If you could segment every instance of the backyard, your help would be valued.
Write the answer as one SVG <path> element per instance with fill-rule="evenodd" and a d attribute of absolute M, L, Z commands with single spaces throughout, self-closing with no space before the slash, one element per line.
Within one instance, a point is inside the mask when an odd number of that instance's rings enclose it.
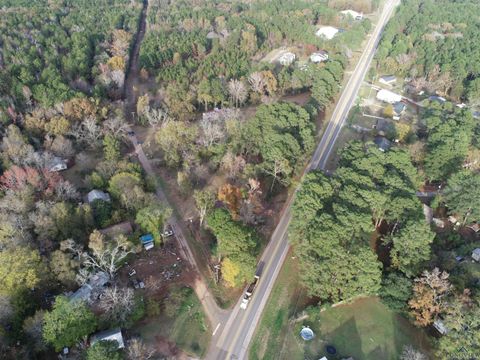
<path fill-rule="evenodd" d="M 181 299 L 177 307 L 173 309 L 174 314 L 167 315 L 164 308 L 160 316 L 149 317 L 137 325 L 132 331 L 139 334 L 146 343 L 156 348 L 158 352 L 169 358 L 182 359 L 187 359 L 189 355 L 201 357 L 205 352 L 208 346 L 210 339 L 210 332 L 199 301 L 194 292 L 189 288 L 180 288 L 173 291 L 179 295 L 175 297 Z M 170 297 L 175 296 L 171 294 Z"/>
<path fill-rule="evenodd" d="M 285 263 L 270 297 L 250 349 L 250 359 L 318 359 L 326 355 L 329 360 L 345 358 L 351 356 L 356 360 L 369 359 L 397 359 L 404 345 L 411 344 L 416 348 L 428 353 L 430 349 L 429 341 L 425 333 L 412 325 L 404 318 L 391 311 L 380 302 L 378 298 L 373 297 L 360 299 L 349 305 L 342 305 L 319 312 L 318 307 L 304 312 L 309 300 L 296 279 L 297 269 L 296 259 L 289 257 Z M 302 326 L 309 326 L 315 334 L 315 338 L 309 342 L 303 341 L 299 335 Z M 337 355 L 328 355 L 325 350 L 326 344 L 335 346 Z"/>

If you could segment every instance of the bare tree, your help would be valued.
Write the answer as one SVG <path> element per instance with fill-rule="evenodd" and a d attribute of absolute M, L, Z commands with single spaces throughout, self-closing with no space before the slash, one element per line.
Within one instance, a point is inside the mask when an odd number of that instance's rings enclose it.
<path fill-rule="evenodd" d="M 200 226 L 202 226 L 204 220 L 209 210 L 213 208 L 215 200 L 215 195 L 213 192 L 206 190 L 201 191 L 199 190 L 195 190 L 193 195 L 200 220 Z"/>
<path fill-rule="evenodd" d="M 221 166 L 222 170 L 226 172 L 227 172 L 229 178 L 234 178 L 241 172 L 242 172 L 246 165 L 246 162 L 244 158 L 240 155 L 236 156 L 230 152 L 227 152 L 222 159 Z"/>
<path fill-rule="evenodd" d="M 122 235 L 116 237 L 112 240 L 106 241 L 105 236 L 96 230 L 90 235 L 89 246 L 91 253 L 84 251 L 82 247 L 76 243 L 71 239 L 65 241 L 63 247 L 77 255 L 82 261 L 83 266 L 87 271 L 92 269 L 102 271 L 107 273 L 112 280 L 116 273 L 121 266 L 121 260 L 131 253 L 133 252 L 126 237 Z M 80 276 L 80 280 L 86 276 Z"/>
<path fill-rule="evenodd" d="M 248 77 L 248 81 L 250 85 L 252 90 L 257 93 L 262 94 L 264 93 L 264 89 L 266 85 L 266 83 L 263 74 L 260 72 L 254 72 Z"/>
<path fill-rule="evenodd" d="M 100 299 L 99 306 L 105 313 L 105 317 L 109 320 L 113 322 L 118 322 L 122 323 L 126 321 L 132 312 L 134 308 L 135 303 L 134 298 L 134 291 L 130 288 L 119 288 L 116 286 L 106 288 L 103 294 Z"/>
<path fill-rule="evenodd" d="M 161 126 L 163 126 L 166 122 L 170 120 L 170 118 L 167 111 L 161 108 L 152 108 L 148 105 L 144 111 L 144 116 L 147 121 L 149 125 L 155 128 Z"/>
<path fill-rule="evenodd" d="M 133 338 L 128 343 L 127 352 L 127 356 L 128 360 L 147 360 L 152 358 L 155 354 L 155 350 L 151 347 L 146 345 L 138 338 Z"/>
<path fill-rule="evenodd" d="M 228 84 L 228 90 L 231 97 L 234 103 L 235 103 L 235 107 L 237 107 L 245 102 L 246 98 L 247 98 L 248 92 L 244 82 L 240 80 L 232 79 L 231 79 Z"/>
<path fill-rule="evenodd" d="M 410 345 L 405 345 L 403 349 L 402 353 L 400 357 L 401 360 L 427 360 L 427 356 L 420 352 L 416 350 Z"/>
<path fill-rule="evenodd" d="M 83 122 L 79 124 L 75 124 L 72 128 L 69 133 L 71 135 L 77 139 L 77 141 L 81 142 L 93 148 L 97 147 L 100 143 L 100 140 L 102 136 L 102 132 L 100 126 L 98 126 L 96 119 L 92 116 L 88 116 Z"/>
<path fill-rule="evenodd" d="M 68 181 L 62 181 L 54 188 L 56 198 L 58 201 L 77 200 L 80 198 L 80 195 L 73 184 L 72 184 Z"/>
<path fill-rule="evenodd" d="M 117 138 L 120 138 L 125 136 L 128 131 L 129 127 L 129 126 L 125 121 L 124 117 L 122 116 L 116 116 L 111 118 L 110 118 L 103 122 L 103 132 L 106 134 L 110 134 Z"/>

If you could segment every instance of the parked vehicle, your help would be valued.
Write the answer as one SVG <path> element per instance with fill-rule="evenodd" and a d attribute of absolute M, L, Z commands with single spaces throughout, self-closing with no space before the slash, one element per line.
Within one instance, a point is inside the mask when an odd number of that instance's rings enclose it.
<path fill-rule="evenodd" d="M 249 302 L 258 283 L 259 277 L 259 275 L 255 275 L 254 280 L 249 286 L 246 291 L 241 303 L 240 307 L 245 310 L 247 307 Z"/>

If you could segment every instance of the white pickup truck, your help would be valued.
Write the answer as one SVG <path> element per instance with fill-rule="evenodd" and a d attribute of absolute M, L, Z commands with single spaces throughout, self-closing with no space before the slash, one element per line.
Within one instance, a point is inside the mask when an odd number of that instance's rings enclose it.
<path fill-rule="evenodd" d="M 259 279 L 259 275 L 255 275 L 254 281 L 251 283 L 247 289 L 240 305 L 240 308 L 245 310 L 257 285 Z"/>

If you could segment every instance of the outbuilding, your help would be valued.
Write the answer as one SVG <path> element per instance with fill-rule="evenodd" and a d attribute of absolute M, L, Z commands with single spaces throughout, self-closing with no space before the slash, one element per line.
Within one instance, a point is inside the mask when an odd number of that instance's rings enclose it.
<path fill-rule="evenodd" d="M 295 61 L 296 56 L 294 53 L 290 52 L 284 52 L 278 59 L 278 61 L 281 65 L 286 66 L 290 65 L 291 64 Z"/>
<path fill-rule="evenodd" d="M 339 12 L 343 15 L 346 16 L 350 16 L 355 20 L 359 20 L 357 21 L 363 20 L 363 14 L 353 10 L 349 9 Z"/>
<path fill-rule="evenodd" d="M 472 259 L 473 259 L 478 262 L 480 262 L 480 248 L 477 248 L 472 251 Z"/>
<path fill-rule="evenodd" d="M 316 52 L 315 52 L 310 55 L 310 61 L 314 63 L 318 63 L 326 61 L 329 59 L 329 56 L 327 52 L 323 50 L 320 51 Z"/>
<path fill-rule="evenodd" d="M 316 32 L 316 36 L 324 38 L 328 40 L 330 40 L 334 38 L 337 34 L 339 31 L 340 30 L 336 28 L 331 26 L 321 26 Z"/>
<path fill-rule="evenodd" d="M 63 159 L 59 157 L 53 157 L 49 163 L 48 166 L 48 171 L 51 172 L 57 172 L 65 170 L 68 168 L 68 163 L 66 159 Z"/>
<path fill-rule="evenodd" d="M 96 333 L 97 334 L 92 335 L 90 342 L 91 346 L 93 346 L 96 342 L 103 341 L 113 341 L 117 342 L 118 349 L 123 349 L 125 346 L 122 333 L 120 328 L 116 328 L 114 329 L 108 330 Z"/>
<path fill-rule="evenodd" d="M 393 75 L 384 75 L 379 78 L 379 82 L 382 84 L 390 86 L 397 82 L 397 78 Z"/>
<path fill-rule="evenodd" d="M 382 136 L 377 136 L 376 138 L 375 136 L 374 142 L 377 146 L 380 151 L 384 152 L 388 151 L 391 147 L 391 143 L 389 140 Z"/>
<path fill-rule="evenodd" d="M 110 202 L 110 195 L 107 193 L 100 190 L 95 189 L 91 191 L 90 191 L 87 196 L 89 204 L 95 201 L 96 200 L 100 200 L 108 202 Z"/>
<path fill-rule="evenodd" d="M 377 100 L 388 103 L 393 104 L 400 102 L 402 100 L 402 96 L 398 94 L 392 92 L 388 90 L 382 89 L 378 91 L 376 96 Z"/>
<path fill-rule="evenodd" d="M 401 102 L 398 102 L 393 105 L 393 119 L 395 120 L 399 120 L 401 116 L 405 112 L 406 108 L 406 107 L 405 103 Z"/>

